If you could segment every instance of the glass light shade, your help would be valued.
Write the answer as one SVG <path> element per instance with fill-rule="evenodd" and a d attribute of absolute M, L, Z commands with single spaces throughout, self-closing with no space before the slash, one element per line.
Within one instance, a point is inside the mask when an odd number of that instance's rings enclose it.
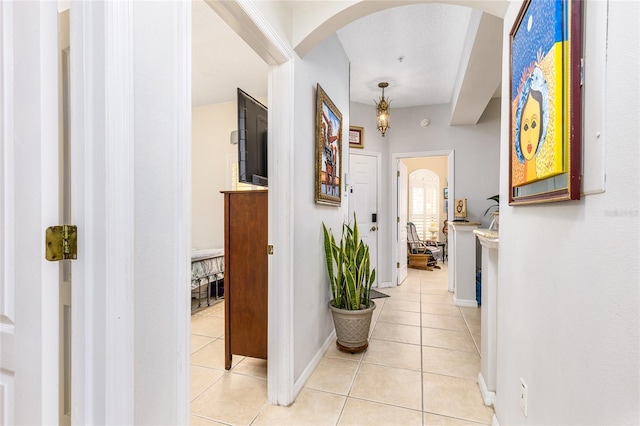
<path fill-rule="evenodd" d="M 384 93 L 384 89 L 389 86 L 387 82 L 381 82 L 377 85 L 382 89 L 382 95 L 379 101 L 380 102 L 376 102 L 377 112 L 377 128 L 381 133 L 384 138 L 386 130 L 389 126 L 390 119 L 389 110 L 389 103 L 385 100 Z"/>
<path fill-rule="evenodd" d="M 390 118 L 388 110 L 388 104 L 383 96 L 380 101 L 377 105 L 377 128 L 381 133 L 384 138 L 385 133 L 389 125 Z"/>

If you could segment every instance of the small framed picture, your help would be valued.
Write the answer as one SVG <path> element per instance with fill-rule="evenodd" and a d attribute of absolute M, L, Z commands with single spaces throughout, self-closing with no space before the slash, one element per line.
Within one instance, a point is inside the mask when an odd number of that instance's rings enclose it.
<path fill-rule="evenodd" d="M 457 218 L 461 218 L 463 219 L 467 217 L 467 200 L 466 198 L 464 199 L 455 199 L 454 213 L 454 217 Z"/>
<path fill-rule="evenodd" d="M 444 188 L 443 191 L 443 197 L 445 200 L 448 199 L 448 188 Z"/>
<path fill-rule="evenodd" d="M 364 148 L 364 128 L 357 126 L 350 126 L 349 133 L 349 144 L 350 148 L 360 148 L 360 149 Z"/>

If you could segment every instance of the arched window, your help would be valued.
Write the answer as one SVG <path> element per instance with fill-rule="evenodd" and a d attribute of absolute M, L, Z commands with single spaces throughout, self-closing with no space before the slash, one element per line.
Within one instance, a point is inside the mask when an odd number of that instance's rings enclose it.
<path fill-rule="evenodd" d="M 436 240 L 438 236 L 437 225 L 439 222 L 439 192 L 440 184 L 438 175 L 431 171 L 426 169 L 417 169 L 409 174 L 409 221 L 415 224 L 417 232 L 421 239 L 431 239 Z M 435 232 L 429 228 L 436 228 Z"/>

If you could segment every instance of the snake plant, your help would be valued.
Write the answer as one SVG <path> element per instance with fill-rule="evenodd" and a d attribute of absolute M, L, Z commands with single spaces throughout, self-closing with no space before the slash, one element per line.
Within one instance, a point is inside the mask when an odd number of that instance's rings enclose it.
<path fill-rule="evenodd" d="M 333 301 L 333 306 L 340 309 L 353 310 L 360 310 L 370 306 L 370 290 L 376 276 L 375 269 L 370 269 L 370 258 L 369 247 L 361 241 L 355 214 L 352 228 L 347 222 L 342 225 L 342 235 L 338 244 L 332 233 L 323 222 L 325 256 Z"/>

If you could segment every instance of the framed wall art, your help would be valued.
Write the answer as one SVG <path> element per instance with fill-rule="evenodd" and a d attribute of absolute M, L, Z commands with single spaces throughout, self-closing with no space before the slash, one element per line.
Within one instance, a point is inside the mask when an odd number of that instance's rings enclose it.
<path fill-rule="evenodd" d="M 510 34 L 510 180 L 509 204 L 526 204 L 580 199 L 581 150 L 581 87 L 580 83 L 582 7 L 581 0 L 534 1 L 525 0 Z"/>
<path fill-rule="evenodd" d="M 364 148 L 364 128 L 356 126 L 350 126 L 349 137 L 349 144 L 350 148 L 360 148 L 360 149 Z"/>
<path fill-rule="evenodd" d="M 465 198 L 463 199 L 455 199 L 454 202 L 455 202 L 454 207 L 454 217 L 457 219 L 466 219 L 467 215 L 467 199 Z"/>
<path fill-rule="evenodd" d="M 342 193 L 341 188 L 342 162 L 342 115 L 323 89 L 318 83 L 317 87 L 316 112 L 316 186 L 315 191 L 317 203 L 340 206 Z"/>

